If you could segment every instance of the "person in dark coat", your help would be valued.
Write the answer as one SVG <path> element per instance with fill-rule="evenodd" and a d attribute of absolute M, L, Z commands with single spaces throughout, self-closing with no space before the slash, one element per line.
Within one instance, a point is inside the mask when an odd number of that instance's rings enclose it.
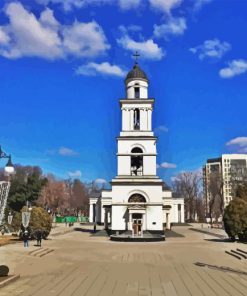
<path fill-rule="evenodd" d="M 29 245 L 28 240 L 29 238 L 29 234 L 27 230 L 25 230 L 23 234 L 24 247 L 28 247 Z"/>
<path fill-rule="evenodd" d="M 41 247 L 42 237 L 42 232 L 40 229 L 36 231 L 36 233 L 37 245 Z"/>

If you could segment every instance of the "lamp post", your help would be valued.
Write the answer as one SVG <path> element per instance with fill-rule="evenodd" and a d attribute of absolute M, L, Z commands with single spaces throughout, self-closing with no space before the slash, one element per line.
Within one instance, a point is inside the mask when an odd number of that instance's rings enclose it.
<path fill-rule="evenodd" d="M 9 193 L 10 183 L 9 181 L 2 181 L 4 182 L 0 182 L 0 225 L 2 225 L 2 222 L 4 217 L 4 213 L 6 206 L 8 194 Z M 8 159 L 7 163 L 4 170 L 5 170 L 5 174 L 9 179 L 9 176 L 15 173 L 15 170 L 13 164 L 12 165 L 11 155 L 7 155 L 2 149 L 0 145 L 0 159 L 3 158 Z"/>
<path fill-rule="evenodd" d="M 8 224 L 11 225 L 12 224 L 13 216 L 11 212 L 9 212 L 8 217 Z"/>
<path fill-rule="evenodd" d="M 7 163 L 4 170 L 5 170 L 5 175 L 9 176 L 15 173 L 15 171 L 12 161 L 10 153 L 8 156 L 2 149 L 0 144 L 0 158 L 3 158 L 8 159 Z"/>

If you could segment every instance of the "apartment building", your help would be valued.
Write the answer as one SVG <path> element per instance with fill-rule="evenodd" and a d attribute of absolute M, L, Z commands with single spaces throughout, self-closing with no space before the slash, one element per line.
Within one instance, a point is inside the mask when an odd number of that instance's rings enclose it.
<path fill-rule="evenodd" d="M 213 174 L 221 179 L 222 185 L 222 190 L 224 202 L 224 206 L 227 206 L 232 199 L 235 195 L 236 189 L 243 181 L 247 181 L 247 154 L 224 154 L 218 158 L 208 159 L 206 163 L 203 168 L 203 185 L 204 195 L 206 203 L 208 209 L 208 203 L 211 197 L 211 193 L 209 187 L 210 179 Z"/>

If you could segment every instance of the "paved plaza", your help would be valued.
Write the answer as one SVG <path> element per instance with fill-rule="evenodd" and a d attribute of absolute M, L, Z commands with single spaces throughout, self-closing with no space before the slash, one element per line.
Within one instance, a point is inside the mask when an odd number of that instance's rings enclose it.
<path fill-rule="evenodd" d="M 32 241 L 30 248 L 24 248 L 21 243 L 0 247 L 0 257 L 3 263 L 8 264 L 12 273 L 20 274 L 20 279 L 0 290 L 0 296 L 20 295 L 33 296 L 81 296 L 114 295 L 118 296 L 125 295 L 155 296 L 162 295 L 170 296 L 177 295 L 185 296 L 193 295 L 198 296 L 203 295 L 207 296 L 216 295 L 222 296 L 227 295 L 247 295 L 247 259 L 240 260 L 225 254 L 225 250 L 240 248 L 247 251 L 247 245 L 223 242 L 221 238 L 191 230 L 187 226 L 173 227 L 174 231 L 184 236 L 170 237 L 165 242 L 155 243 L 123 243 L 111 242 L 108 238 L 99 236 L 91 236 L 90 226 L 80 227 L 77 230 L 58 235 L 52 235 L 51 239 L 43 242 L 42 250 L 38 250 Z M 197 262 L 206 264 L 206 266 L 197 266 Z M 220 230 L 216 230 L 217 234 L 224 233 Z"/>

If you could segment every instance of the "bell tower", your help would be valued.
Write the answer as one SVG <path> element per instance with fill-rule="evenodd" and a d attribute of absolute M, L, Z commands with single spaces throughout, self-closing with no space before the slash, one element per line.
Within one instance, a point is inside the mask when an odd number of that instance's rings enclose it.
<path fill-rule="evenodd" d="M 144 177 L 152 177 L 156 176 L 156 138 L 153 133 L 152 128 L 152 114 L 154 102 L 154 99 L 148 97 L 148 87 L 149 81 L 147 75 L 140 67 L 136 59 L 134 66 L 127 75 L 125 81 L 126 98 L 120 100 L 120 105 L 122 113 L 122 128 L 118 142 L 118 178 L 125 177 L 135 177 L 139 178 Z M 134 56 L 138 56 L 137 52 Z"/>
<path fill-rule="evenodd" d="M 131 231 L 133 237 L 139 236 L 143 237 L 145 231 L 154 231 L 164 235 L 163 223 L 166 223 L 166 227 L 169 229 L 170 222 L 184 222 L 183 208 L 184 202 L 182 198 L 173 198 L 172 192 L 163 181 L 156 173 L 156 164 L 157 152 L 156 145 L 157 139 L 154 135 L 152 128 L 152 116 L 154 104 L 154 99 L 149 97 L 148 90 L 149 84 L 149 80 L 146 74 L 141 68 L 138 63 L 137 58 L 139 54 L 135 53 L 136 60 L 132 68 L 127 75 L 124 82 L 125 90 L 125 97 L 119 100 L 122 116 L 122 125 L 119 137 L 117 137 L 117 175 L 111 181 L 111 189 L 103 190 L 100 197 L 90 199 L 90 222 L 98 221 L 105 224 L 105 228 L 108 229 L 108 223 L 111 223 L 111 231 L 119 236 L 119 231 L 123 232 L 128 231 L 127 236 L 128 240 Z"/>

